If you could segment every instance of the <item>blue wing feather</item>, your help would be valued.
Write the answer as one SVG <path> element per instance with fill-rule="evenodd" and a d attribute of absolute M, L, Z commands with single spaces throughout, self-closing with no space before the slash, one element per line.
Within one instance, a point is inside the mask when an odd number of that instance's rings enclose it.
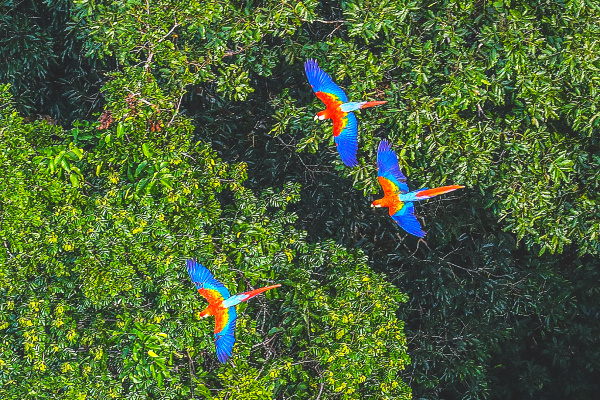
<path fill-rule="evenodd" d="M 333 81 L 318 65 L 317 60 L 310 59 L 305 62 L 305 71 L 309 82 L 315 92 L 322 92 L 332 94 L 344 103 L 348 101 L 348 98 L 344 91 L 337 85 Z"/>
<path fill-rule="evenodd" d="M 343 118 L 347 119 L 347 123 L 338 136 L 334 136 L 334 139 L 341 158 L 345 165 L 352 167 L 358 165 L 356 156 L 358 147 L 357 140 L 357 119 L 353 113 L 349 113 Z"/>
<path fill-rule="evenodd" d="M 194 260 L 188 258 L 187 263 L 187 269 L 190 277 L 192 281 L 195 285 L 197 289 L 210 289 L 218 291 L 224 299 L 230 298 L 230 294 L 228 290 L 222 283 L 215 279 L 210 271 L 206 268 Z"/>
<path fill-rule="evenodd" d="M 422 229 L 419 222 L 414 214 L 414 204 L 411 202 L 406 202 L 401 209 L 396 212 L 392 217 L 398 224 L 402 228 L 407 232 L 411 234 L 421 238 L 427 234 Z"/>
<path fill-rule="evenodd" d="M 235 333 L 237 314 L 235 306 L 227 309 L 228 313 L 228 321 L 224 327 L 220 332 L 215 334 L 215 342 L 217 357 L 220 362 L 224 363 L 231 357 L 233 348 L 235 341 Z"/>
<path fill-rule="evenodd" d="M 410 191 L 406 183 L 406 179 L 407 179 L 400 169 L 397 157 L 391 147 L 391 144 L 385 139 L 379 143 L 377 158 L 378 176 L 383 177 L 391 181 L 397 186 L 401 193 L 406 193 Z"/>

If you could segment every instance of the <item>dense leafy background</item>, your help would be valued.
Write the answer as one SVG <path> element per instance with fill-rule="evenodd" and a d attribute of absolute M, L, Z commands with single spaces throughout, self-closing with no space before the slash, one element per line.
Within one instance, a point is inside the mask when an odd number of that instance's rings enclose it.
<path fill-rule="evenodd" d="M 600 83 L 599 4 L 580 1 L 392 1 L 154 1 L 45 1 L 3 2 L 0 20 L 0 79 L 4 84 L 0 125 L 1 261 L 2 316 L 0 374 L 2 397 L 90 397 L 345 398 L 401 398 L 412 394 L 413 398 L 593 398 L 600 388 L 600 261 L 600 172 L 598 91 Z M 182 262 L 190 254 L 204 262 L 234 291 L 283 280 L 283 288 L 243 307 L 233 366 L 216 366 L 208 322 L 196 319 L 202 304 L 189 285 Z M 461 183 L 469 188 L 419 206 L 417 210 L 428 234 L 424 242 L 408 236 L 382 211 L 367 206 L 378 191 L 374 162 L 376 145 L 382 137 L 392 141 L 413 187 Z M 321 107 L 304 78 L 303 61 L 311 56 L 356 100 L 389 100 L 387 105 L 359 113 L 359 168 L 345 169 L 334 150 L 330 123 L 315 123 L 311 118 Z"/>

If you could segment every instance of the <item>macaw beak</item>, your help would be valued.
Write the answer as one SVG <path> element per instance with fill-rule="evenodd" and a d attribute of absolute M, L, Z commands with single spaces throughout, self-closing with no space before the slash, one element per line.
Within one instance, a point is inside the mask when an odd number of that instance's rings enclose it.
<path fill-rule="evenodd" d="M 317 121 L 319 118 L 319 116 L 317 115 L 314 116 L 314 121 Z"/>

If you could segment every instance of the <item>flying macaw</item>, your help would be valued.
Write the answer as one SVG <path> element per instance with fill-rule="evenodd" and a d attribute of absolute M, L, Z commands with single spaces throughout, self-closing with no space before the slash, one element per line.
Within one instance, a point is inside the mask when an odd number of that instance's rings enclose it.
<path fill-rule="evenodd" d="M 282 286 L 279 284 L 265 287 L 232 296 L 224 285 L 213 277 L 212 273 L 206 268 L 192 259 L 187 259 L 187 270 L 192 281 L 195 285 L 199 293 L 208 301 L 209 305 L 200 313 L 200 317 L 203 318 L 213 315 L 215 318 L 215 327 L 214 331 L 217 356 L 220 362 L 224 363 L 231 357 L 233 346 L 235 342 L 236 312 L 236 305 L 253 297 L 265 291 Z"/>
<path fill-rule="evenodd" d="M 380 105 L 386 103 L 386 101 L 377 101 L 349 102 L 346 94 L 318 65 L 316 60 L 310 59 L 305 62 L 305 71 L 309 82 L 317 97 L 324 103 L 327 108 L 317 113 L 314 119 L 319 120 L 332 119 L 334 140 L 339 153 L 344 164 L 351 167 L 358 165 L 356 157 L 358 148 L 357 139 L 357 120 L 353 112 L 360 109 Z"/>
<path fill-rule="evenodd" d="M 424 188 L 410 192 L 406 182 L 406 178 L 400 169 L 396 154 L 392 151 L 390 143 L 386 140 L 382 140 L 379 145 L 377 158 L 378 174 L 378 180 L 384 191 L 384 197 L 371 202 L 373 207 L 388 207 L 390 216 L 407 232 L 421 238 L 426 235 L 415 216 L 413 202 L 428 199 L 438 195 L 450 192 L 465 187 L 458 185 L 451 185 L 432 189 Z"/>

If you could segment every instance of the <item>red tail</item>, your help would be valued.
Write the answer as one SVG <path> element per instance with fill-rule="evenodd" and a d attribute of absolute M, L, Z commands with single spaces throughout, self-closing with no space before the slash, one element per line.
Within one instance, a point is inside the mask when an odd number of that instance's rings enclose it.
<path fill-rule="evenodd" d="M 441 187 L 436 188 L 423 190 L 416 194 L 416 197 L 419 199 L 424 198 L 428 198 L 453 191 L 459 189 L 464 188 L 464 186 L 456 185 L 451 185 L 447 186 Z"/>
<path fill-rule="evenodd" d="M 361 108 L 365 108 L 372 107 L 387 103 L 387 101 L 368 101 L 370 102 L 366 102 Z"/>
<path fill-rule="evenodd" d="M 274 288 L 282 286 L 279 284 L 278 284 L 270 286 L 264 287 L 250 291 L 242 293 L 244 295 L 248 296 L 248 297 L 241 301 L 245 301 L 261 293 Z"/>

